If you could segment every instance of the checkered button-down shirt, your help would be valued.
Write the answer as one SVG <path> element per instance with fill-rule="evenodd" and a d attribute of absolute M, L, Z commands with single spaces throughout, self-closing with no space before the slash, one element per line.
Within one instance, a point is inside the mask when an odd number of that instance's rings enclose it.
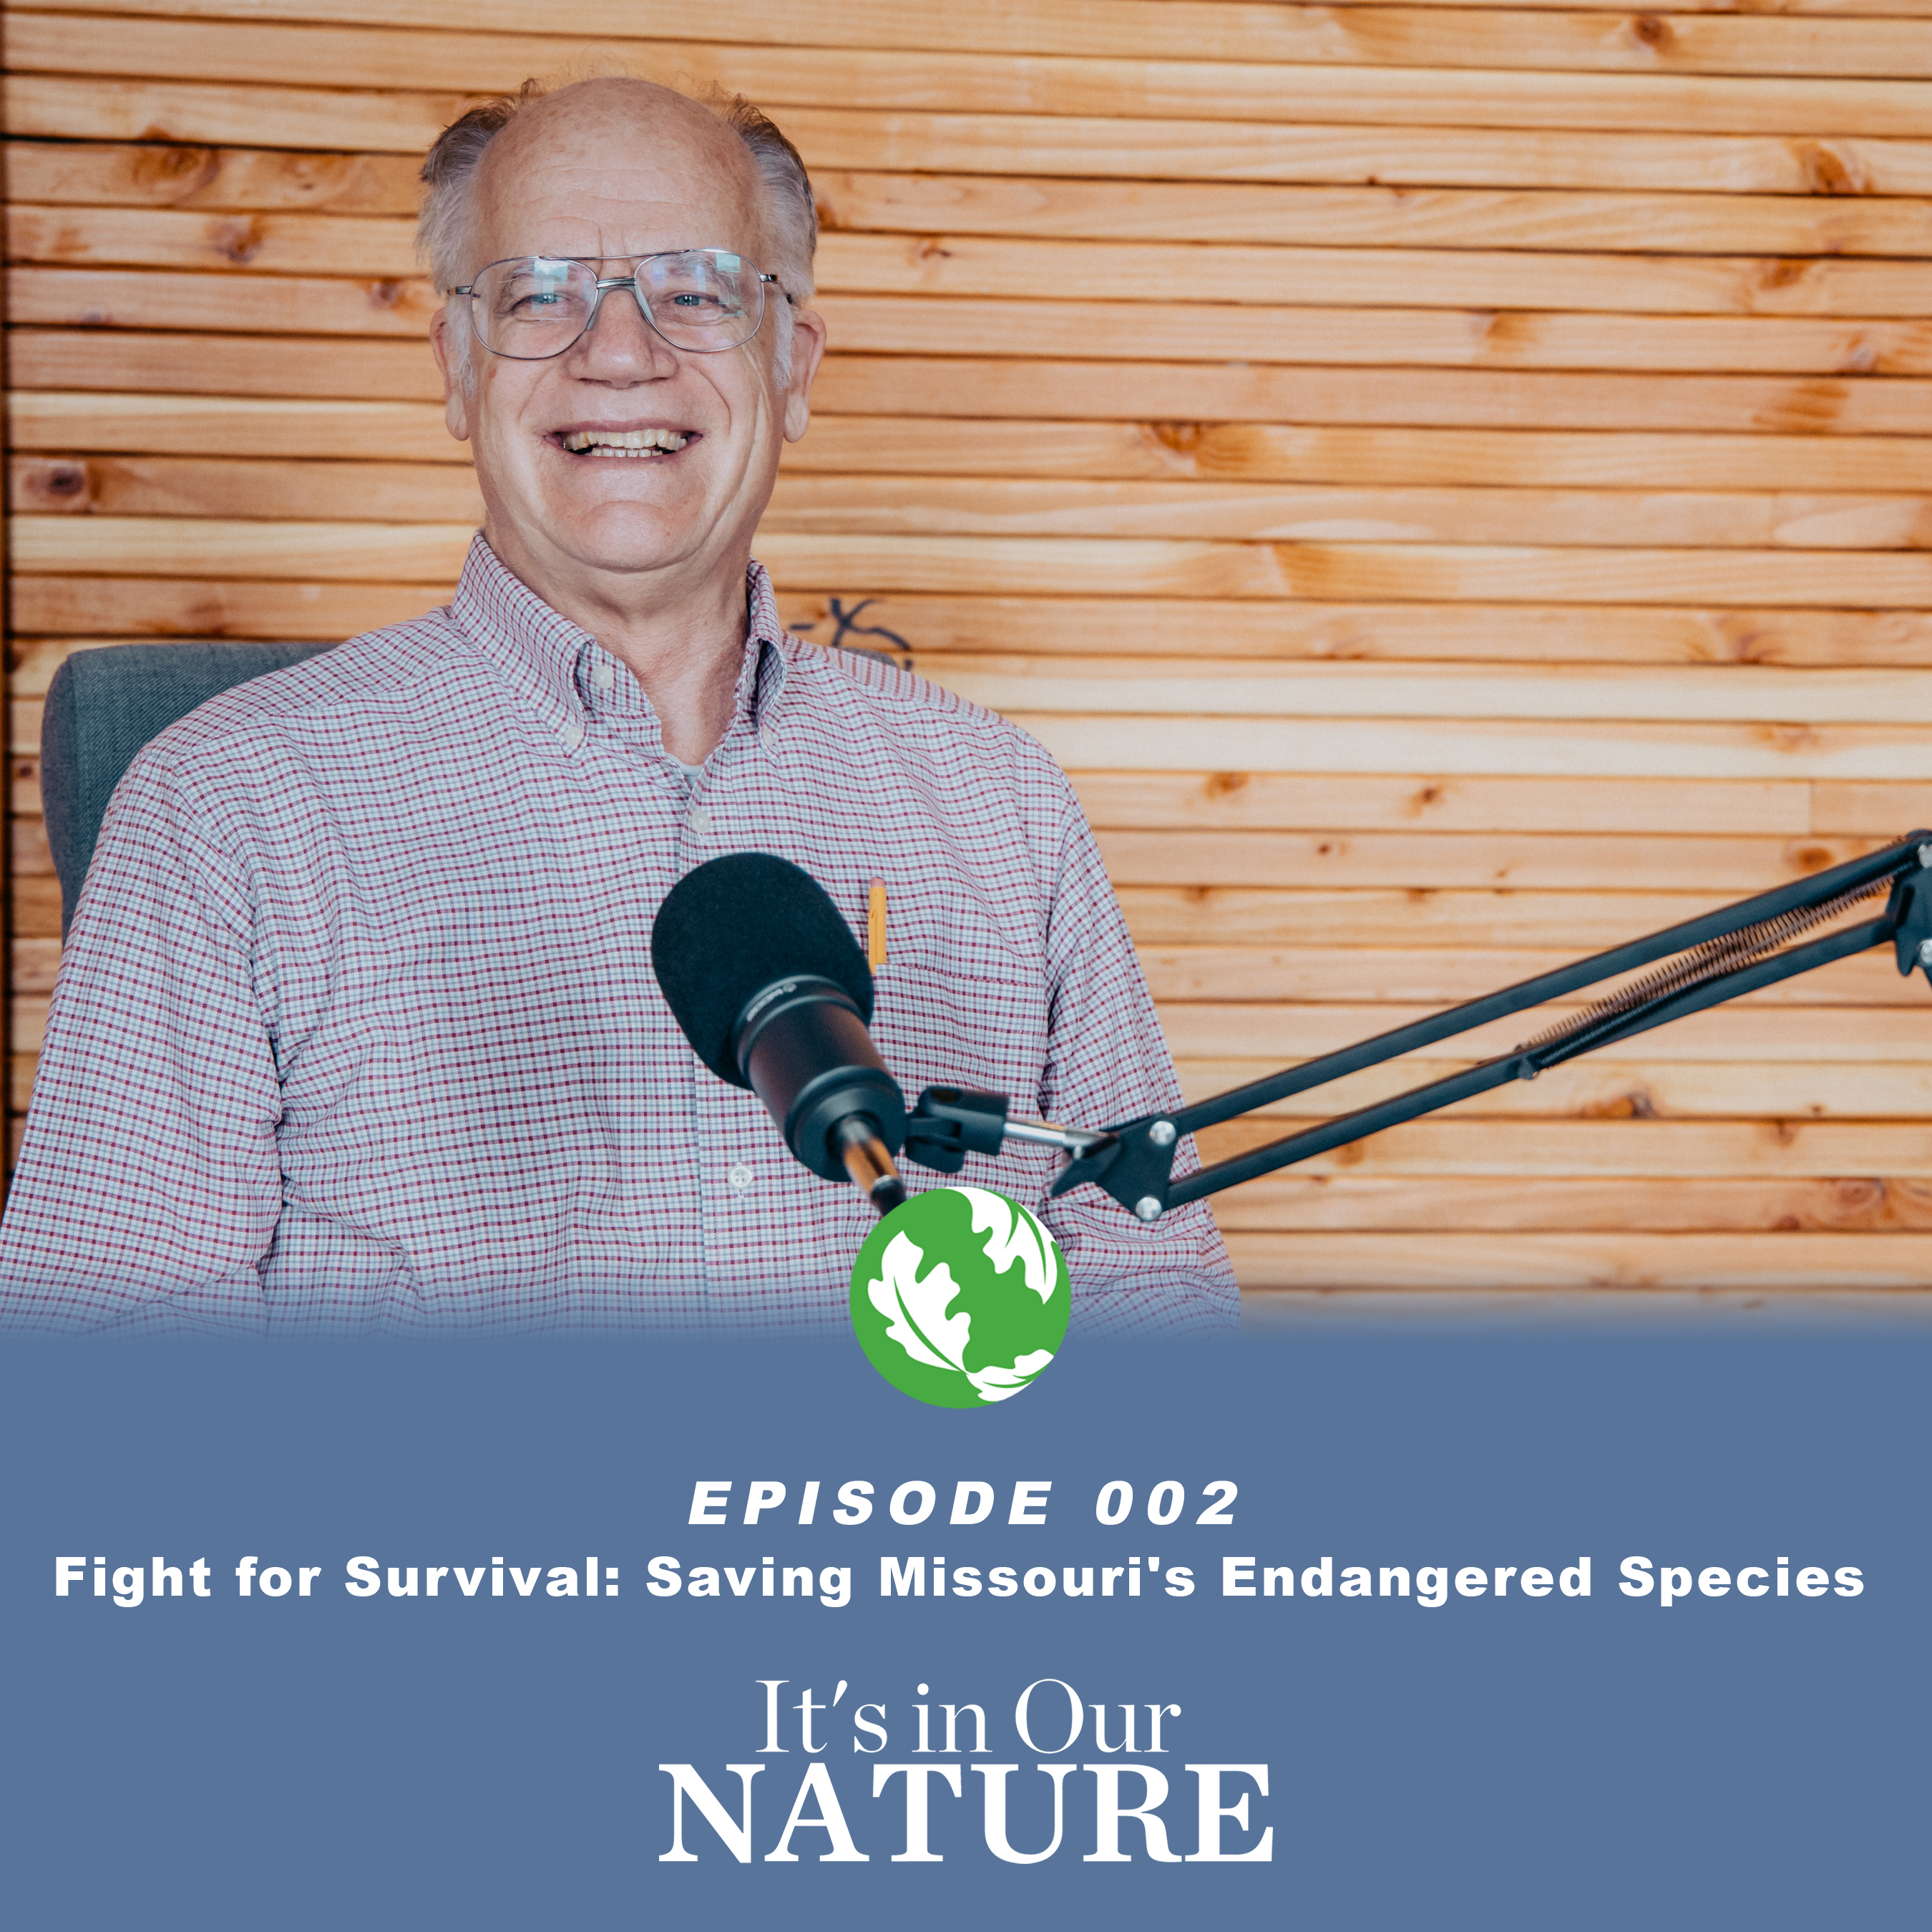
<path fill-rule="evenodd" d="M 754 1328 L 836 1310 L 872 1214 L 855 1189 L 818 1179 L 793 1160 L 759 1101 L 703 1070 L 668 1011 L 649 964 L 651 918 L 670 886 L 698 863 L 733 850 L 775 851 L 810 872 L 862 934 L 873 878 L 888 887 L 889 959 L 878 973 L 872 1036 L 905 1090 L 944 1083 L 1008 1093 L 1017 1111 L 1096 1125 L 1179 1104 L 1174 1072 L 1093 839 L 1064 776 L 1034 741 L 994 716 L 881 662 L 820 649 L 784 633 L 764 570 L 750 571 L 748 632 L 730 724 L 695 779 L 664 751 L 657 717 L 628 670 L 511 575 L 479 536 L 451 606 L 235 688 L 164 733 L 137 758 L 114 796 L 72 929 L 0 1248 L 0 1316 L 31 1325 L 341 1328 L 682 1321 Z M 962 1180 L 1000 1189 L 1042 1210 L 1066 1251 L 1077 1293 L 1128 1325 L 1234 1305 L 1227 1257 L 1204 1205 L 1144 1227 L 1095 1192 L 1047 1204 L 1056 1156 L 1015 1144 L 997 1160 L 970 1158 Z"/>

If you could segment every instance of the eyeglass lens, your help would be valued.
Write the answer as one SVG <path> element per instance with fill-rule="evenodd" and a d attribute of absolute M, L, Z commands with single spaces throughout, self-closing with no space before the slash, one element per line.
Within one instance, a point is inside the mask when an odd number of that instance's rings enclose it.
<path fill-rule="evenodd" d="M 470 308 L 478 336 L 491 352 L 515 359 L 542 359 L 562 354 L 583 334 L 598 306 L 600 278 L 608 294 L 632 288 L 648 322 L 665 340 L 681 348 L 705 353 L 737 346 L 754 335 L 761 320 L 765 287 L 754 269 L 734 253 L 705 249 L 652 256 L 635 262 L 632 278 L 600 277 L 598 262 L 565 258 L 524 257 L 494 262 L 476 278 Z"/>

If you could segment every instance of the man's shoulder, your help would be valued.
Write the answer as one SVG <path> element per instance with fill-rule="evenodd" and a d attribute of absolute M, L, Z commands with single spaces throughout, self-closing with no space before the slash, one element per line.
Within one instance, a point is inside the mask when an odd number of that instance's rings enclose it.
<path fill-rule="evenodd" d="M 1016 778 L 1022 776 L 1044 783 L 1057 792 L 1069 789 L 1063 772 L 1036 738 L 1000 715 L 876 653 L 827 648 L 788 636 L 786 647 L 791 676 L 800 680 L 807 704 L 834 722 L 858 725 L 915 756 L 923 766 L 942 769 L 996 768 Z"/>
<path fill-rule="evenodd" d="M 326 729 L 356 724 L 421 701 L 428 674 L 463 644 L 462 635 L 443 610 L 350 639 L 291 665 L 247 680 L 215 695 L 159 734 L 140 754 L 143 762 L 184 765 L 202 755 L 218 757 L 224 748 L 265 746 L 313 724 Z"/>

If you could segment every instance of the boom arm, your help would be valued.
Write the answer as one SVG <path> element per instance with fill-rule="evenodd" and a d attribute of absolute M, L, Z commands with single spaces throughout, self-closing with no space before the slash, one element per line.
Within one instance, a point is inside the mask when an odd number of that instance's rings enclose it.
<path fill-rule="evenodd" d="M 1150 1114 L 1097 1132 L 1009 1118 L 1003 1096 L 928 1088 L 908 1124 L 908 1155 L 941 1172 L 958 1172 L 965 1152 L 997 1153 L 1007 1137 L 1058 1144 L 1070 1156 L 1052 1190 L 1055 1196 L 1092 1183 L 1143 1220 L 1518 1079 L 1527 1079 L 1582 1054 L 1876 946 L 1892 944 L 1900 974 L 1932 968 L 1932 833 L 1919 830 L 1876 853 L 1742 901 L 1169 1114 Z M 1180 1137 L 1586 987 L 1666 961 L 1671 962 L 1504 1054 L 1174 1180 L 1172 1162 Z M 1797 934 L 1884 892 L 1883 915 L 1788 947 Z"/>

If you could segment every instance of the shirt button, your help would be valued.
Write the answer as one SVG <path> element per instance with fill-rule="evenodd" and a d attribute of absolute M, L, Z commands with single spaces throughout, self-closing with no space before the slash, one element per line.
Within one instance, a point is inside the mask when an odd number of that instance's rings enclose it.
<path fill-rule="evenodd" d="M 691 811 L 687 820 L 688 828 L 693 833 L 700 836 L 708 835 L 712 828 L 710 814 L 702 806 Z M 745 1184 L 748 1184 L 748 1178 Z"/>
<path fill-rule="evenodd" d="M 732 1164 L 728 1172 L 728 1181 L 731 1190 L 741 1193 L 747 1191 L 753 1186 L 754 1177 L 751 1167 L 742 1162 Z"/>
<path fill-rule="evenodd" d="M 607 662 L 599 660 L 592 664 L 592 680 L 594 686 L 600 693 L 608 694 L 614 689 L 615 678 L 615 667 Z"/>

